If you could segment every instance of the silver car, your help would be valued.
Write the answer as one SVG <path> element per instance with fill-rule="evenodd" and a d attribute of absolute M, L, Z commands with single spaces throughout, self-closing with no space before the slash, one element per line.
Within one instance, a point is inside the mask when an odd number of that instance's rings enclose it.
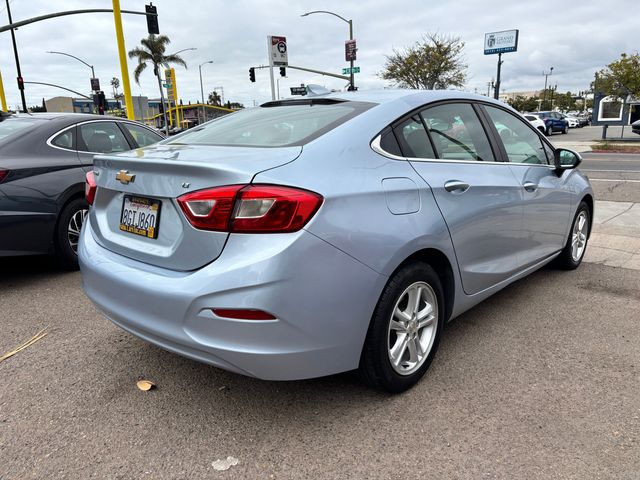
<path fill-rule="evenodd" d="M 581 160 L 576 152 L 554 148 L 527 120 L 505 105 L 480 96 L 450 91 L 387 90 L 319 95 L 295 100 L 282 100 L 234 113 L 152 146 L 122 154 L 97 156 L 88 192 L 94 201 L 81 236 L 79 252 L 85 293 L 111 321 L 127 331 L 164 349 L 235 372 L 269 380 L 303 379 L 357 369 L 372 387 L 398 393 L 414 385 L 430 366 L 446 323 L 492 294 L 550 262 L 568 269 L 576 268 L 583 258 L 593 218 L 593 192 L 587 178 L 576 168 Z"/>

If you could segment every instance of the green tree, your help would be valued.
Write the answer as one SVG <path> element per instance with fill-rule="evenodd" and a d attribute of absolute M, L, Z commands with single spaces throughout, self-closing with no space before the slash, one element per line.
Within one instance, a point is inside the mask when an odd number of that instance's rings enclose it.
<path fill-rule="evenodd" d="M 157 79 L 162 105 L 165 105 L 164 100 L 164 95 L 162 87 L 160 67 L 169 68 L 171 64 L 181 65 L 186 69 L 188 64 L 179 56 L 175 54 L 165 54 L 166 48 L 170 41 L 168 37 L 164 35 L 156 35 L 150 34 L 147 38 L 143 38 L 140 43 L 143 47 L 136 47 L 128 52 L 129 58 L 138 60 L 138 64 L 134 71 L 134 79 L 139 85 L 139 79 L 142 72 L 150 65 L 153 67 L 153 72 Z M 166 113 L 167 108 L 163 108 L 164 112 L 164 121 L 166 130 L 168 136 L 168 125 Z"/>
<path fill-rule="evenodd" d="M 462 87 L 466 80 L 466 73 L 467 65 L 464 60 L 463 51 L 465 43 L 459 37 L 434 34 L 426 34 L 422 40 L 400 51 L 394 50 L 392 55 L 386 57 L 384 69 L 379 75 L 382 79 L 389 80 L 402 88 L 429 89 L 445 89 L 451 87 Z"/>
<path fill-rule="evenodd" d="M 110 82 L 111 87 L 112 85 L 114 99 L 117 99 L 118 97 L 118 89 L 120 85 L 120 81 L 117 77 L 113 77 Z"/>
<path fill-rule="evenodd" d="M 638 97 L 640 96 L 640 54 L 637 52 L 633 54 L 622 53 L 619 59 L 609 64 L 606 68 L 599 71 L 596 88 L 600 91 L 608 95 L 615 95 L 620 97 L 624 97 L 629 94 Z"/>
<path fill-rule="evenodd" d="M 216 106 L 220 106 L 221 104 L 221 97 L 216 91 L 212 91 L 208 96 L 208 103 L 213 105 Z"/>
<path fill-rule="evenodd" d="M 536 98 L 532 97 L 526 97 L 518 94 L 515 98 L 511 98 L 507 99 L 507 103 L 517 110 L 521 112 L 530 112 L 536 110 L 538 106 L 538 102 Z"/>
<path fill-rule="evenodd" d="M 575 96 L 569 91 L 563 94 L 556 91 L 553 97 L 553 105 L 563 111 L 575 110 L 577 109 L 576 104 Z"/>

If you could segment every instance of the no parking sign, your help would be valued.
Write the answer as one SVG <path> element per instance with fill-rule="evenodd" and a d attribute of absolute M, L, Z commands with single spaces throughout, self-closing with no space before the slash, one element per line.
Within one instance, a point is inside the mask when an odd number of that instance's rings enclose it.
<path fill-rule="evenodd" d="M 271 65 L 278 66 L 288 66 L 288 57 L 287 50 L 286 37 L 278 36 L 269 36 L 270 52 L 270 59 Z"/>

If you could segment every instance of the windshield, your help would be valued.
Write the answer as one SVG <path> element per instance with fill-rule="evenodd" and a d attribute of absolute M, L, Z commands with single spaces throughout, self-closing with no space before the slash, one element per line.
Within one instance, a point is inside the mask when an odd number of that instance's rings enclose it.
<path fill-rule="evenodd" d="M 298 146 L 307 143 L 375 105 L 370 103 L 357 102 L 315 103 L 309 100 L 303 104 L 299 102 L 279 102 L 269 105 L 240 111 L 215 120 L 166 142 L 170 144 L 196 144 L 226 146 L 271 147 Z"/>
<path fill-rule="evenodd" d="M 0 122 L 0 140 L 5 139 L 17 132 L 32 126 L 37 122 L 34 120 L 19 118 L 9 118 Z"/>

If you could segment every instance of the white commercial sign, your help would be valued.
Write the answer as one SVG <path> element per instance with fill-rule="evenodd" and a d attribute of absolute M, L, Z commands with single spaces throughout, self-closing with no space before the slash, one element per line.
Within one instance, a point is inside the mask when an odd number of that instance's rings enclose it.
<path fill-rule="evenodd" d="M 288 64 L 287 46 L 286 41 L 286 37 L 278 36 L 269 36 L 270 52 L 270 64 L 274 66 L 287 66 Z"/>
<path fill-rule="evenodd" d="M 488 33 L 485 34 L 484 47 L 484 54 L 486 55 L 491 54 L 513 52 L 517 51 L 519 30 L 511 30 Z"/>

